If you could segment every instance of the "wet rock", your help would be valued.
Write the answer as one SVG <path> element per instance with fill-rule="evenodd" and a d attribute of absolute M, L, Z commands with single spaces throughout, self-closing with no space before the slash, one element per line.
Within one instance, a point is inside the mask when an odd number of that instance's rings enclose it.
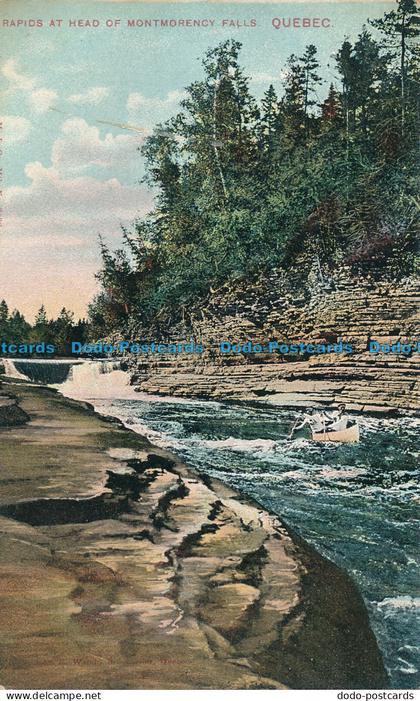
<path fill-rule="evenodd" d="M 24 410 L 32 416 L 29 425 L 1 432 L 7 450 L 2 453 L 0 528 L 0 575 L 3 582 L 0 603 L 2 678 L 9 687 L 45 688 L 46 679 L 51 688 L 170 689 L 382 688 L 388 684 L 362 599 L 346 575 L 286 530 L 279 520 L 214 480 L 201 481 L 184 466 L 154 451 L 146 440 L 58 396 L 38 388 L 21 386 L 17 391 Z"/>
<path fill-rule="evenodd" d="M 17 426 L 25 424 L 29 419 L 28 415 L 18 404 L 14 397 L 2 395 L 0 393 L 0 426 Z"/>
<path fill-rule="evenodd" d="M 243 583 L 233 583 L 218 586 L 211 590 L 208 597 L 208 601 L 199 610 L 200 616 L 207 622 L 211 622 L 213 627 L 229 639 L 233 640 L 242 632 L 244 632 L 252 612 L 253 607 L 260 597 L 260 591 L 256 588 Z"/>

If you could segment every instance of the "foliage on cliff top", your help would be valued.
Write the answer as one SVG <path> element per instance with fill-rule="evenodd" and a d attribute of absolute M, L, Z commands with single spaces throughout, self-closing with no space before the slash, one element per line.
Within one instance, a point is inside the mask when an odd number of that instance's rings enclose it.
<path fill-rule="evenodd" d="M 124 247 L 112 253 L 102 242 L 102 268 L 98 275 L 103 289 L 90 306 L 90 318 L 98 334 L 126 325 L 131 318 L 146 324 L 153 318 L 181 312 L 227 281 L 241 280 L 277 266 L 289 267 L 303 252 L 330 266 L 345 262 L 357 272 L 383 275 L 386 268 L 397 276 L 411 272 L 415 256 L 418 185 L 416 131 L 419 109 L 419 52 L 413 41 L 419 33 L 419 15 L 414 0 L 397 0 L 396 9 L 371 23 L 376 29 L 376 39 L 365 26 L 354 44 L 346 39 L 335 54 L 338 84 L 330 86 L 326 99 L 320 102 L 317 93 L 321 82 L 316 46 L 309 45 L 301 57 L 291 55 L 286 67 L 284 93 L 280 98 L 271 85 L 260 103 L 252 96 L 249 79 L 240 66 L 240 43 L 230 40 L 208 51 L 203 59 L 204 77 L 188 87 L 179 113 L 156 128 L 142 149 L 147 165 L 147 180 L 157 193 L 154 210 L 147 218 L 134 223 L 132 231 L 124 231 Z"/>

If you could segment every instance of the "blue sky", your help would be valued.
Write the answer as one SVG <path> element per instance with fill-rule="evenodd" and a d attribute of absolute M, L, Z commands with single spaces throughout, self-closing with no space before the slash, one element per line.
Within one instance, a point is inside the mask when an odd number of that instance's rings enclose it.
<path fill-rule="evenodd" d="M 379 16 L 391 7 L 389 2 L 370 2 L 220 3 L 65 2 L 4 1 L 0 5 L 0 20 L 42 19 L 43 28 L 0 26 L 0 111 L 2 116 L 4 145 L 1 163 L 4 173 L 3 207 L 5 220 L 0 233 L 0 295 L 31 317 L 43 301 L 49 314 L 55 314 L 64 305 L 82 316 L 95 290 L 94 272 L 99 268 L 97 238 L 100 233 L 117 246 L 122 225 L 151 209 L 151 195 L 139 181 L 143 174 L 143 164 L 137 148 L 156 123 L 174 114 L 185 87 L 202 75 L 200 60 L 206 49 L 231 36 L 243 43 L 242 64 L 251 81 L 252 90 L 259 97 L 272 81 L 281 95 L 284 63 L 292 52 L 300 54 L 309 42 L 317 45 L 325 83 L 320 92 L 336 79 L 332 57 L 345 35 L 355 39 L 367 17 Z M 140 19 L 202 18 L 214 20 L 214 26 L 195 28 L 127 27 L 127 18 Z M 327 17 L 332 22 L 329 29 L 273 29 L 272 17 Z M 68 28 L 69 19 L 99 19 L 100 27 Z M 222 19 L 233 19 L 242 23 L 240 28 L 222 28 Z M 106 19 L 120 20 L 119 27 L 105 27 Z M 49 26 L 50 19 L 62 19 L 62 27 Z M 254 18 L 258 21 L 255 28 L 242 26 Z"/>

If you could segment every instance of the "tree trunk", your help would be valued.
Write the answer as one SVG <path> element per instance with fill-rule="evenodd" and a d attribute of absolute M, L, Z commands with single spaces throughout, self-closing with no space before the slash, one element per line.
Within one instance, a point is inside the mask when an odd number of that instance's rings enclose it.
<path fill-rule="evenodd" d="M 228 199 L 228 195 L 219 152 L 217 142 L 217 119 L 216 115 L 217 107 L 217 94 L 219 82 L 217 75 L 215 81 L 214 91 L 213 106 L 213 148 L 215 155 L 216 164 L 218 169 L 223 192 L 226 200 Z"/>
<path fill-rule="evenodd" d="M 406 23 L 405 25 L 406 16 L 404 12 L 402 16 L 401 39 L 401 135 L 404 136 L 405 126 L 405 110 L 406 88 Z"/>

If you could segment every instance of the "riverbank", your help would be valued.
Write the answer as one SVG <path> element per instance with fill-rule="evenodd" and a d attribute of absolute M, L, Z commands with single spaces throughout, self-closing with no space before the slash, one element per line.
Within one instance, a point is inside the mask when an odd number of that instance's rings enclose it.
<path fill-rule="evenodd" d="M 177 343 L 191 338 L 205 347 L 204 354 L 151 354 L 135 358 L 127 356 L 127 367 L 140 391 L 156 394 L 236 401 L 288 407 L 326 406 L 335 407 L 344 402 L 351 411 L 385 415 L 403 415 L 420 411 L 420 353 L 368 353 L 369 344 L 372 339 L 391 346 L 408 342 L 412 345 L 419 340 L 420 322 L 420 282 L 415 276 L 396 282 L 357 277 L 344 268 L 324 277 L 315 267 L 305 277 L 274 271 L 266 278 L 229 289 L 224 288 L 211 294 L 204 305 L 192 311 L 187 325 L 170 328 L 161 340 Z M 334 344 L 341 340 L 352 345 L 353 353 L 333 353 L 301 357 L 271 353 L 220 353 L 219 344 L 226 341 L 237 344 L 253 343 L 265 346 L 272 340 L 287 344 L 300 342 Z M 150 337 L 150 330 L 139 330 L 138 337 L 147 341 Z"/>
<path fill-rule="evenodd" d="M 0 486 L 1 577 L 8 584 L 3 589 L 2 684 L 11 688 L 54 688 L 381 688 L 388 685 L 381 658 L 369 625 L 365 605 L 349 577 L 286 529 L 278 519 L 215 480 L 192 473 L 175 457 L 154 447 L 144 438 L 94 413 L 88 405 L 68 400 L 52 390 L 22 384 L 4 383 L 2 389 L 14 394 L 30 420 L 22 426 L 0 428 L 2 475 Z"/>

